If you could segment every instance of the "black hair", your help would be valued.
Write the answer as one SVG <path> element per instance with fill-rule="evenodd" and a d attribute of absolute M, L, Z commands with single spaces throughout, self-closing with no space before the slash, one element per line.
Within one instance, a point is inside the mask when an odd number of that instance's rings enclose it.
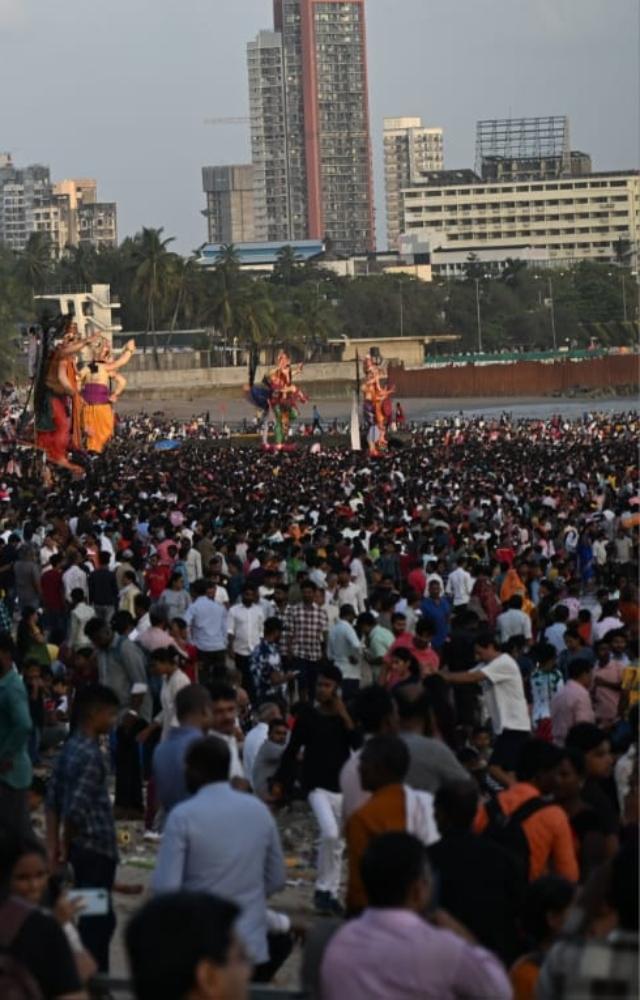
<path fill-rule="evenodd" d="M 523 604 L 523 600 L 522 595 L 518 594 L 513 594 L 507 603 L 510 609 L 520 610 Z"/>
<path fill-rule="evenodd" d="M 198 711 L 203 711 L 211 702 L 211 697 L 208 690 L 204 686 L 197 684 L 190 684 L 180 689 L 176 696 L 175 703 L 176 716 L 179 722 Z"/>
<path fill-rule="evenodd" d="M 85 626 L 85 635 L 93 642 L 100 631 L 109 630 L 109 626 L 105 620 L 99 617 L 95 617 L 90 619 Z"/>
<path fill-rule="evenodd" d="M 187 789 L 191 794 L 195 794 L 202 786 L 215 782 L 227 781 L 229 777 L 230 761 L 230 752 L 229 747 L 225 741 L 215 736 L 209 736 L 192 743 L 187 752 L 185 760 L 185 773 Z"/>
<path fill-rule="evenodd" d="M 213 702 L 226 701 L 231 701 L 235 702 L 237 699 L 237 695 L 235 690 L 230 684 L 220 681 L 211 685 L 210 690 L 211 699 Z"/>
<path fill-rule="evenodd" d="M 280 618 L 273 616 L 266 619 L 264 623 L 264 634 L 272 634 L 276 631 L 281 631 L 283 627 L 283 624 Z"/>
<path fill-rule="evenodd" d="M 363 856 L 360 869 L 362 880 L 370 905 L 374 907 L 387 908 L 404 907 L 411 885 L 429 872 L 426 848 L 419 839 L 405 832 L 388 832 L 372 839 Z"/>
<path fill-rule="evenodd" d="M 390 694 L 381 686 L 372 684 L 360 690 L 357 695 L 352 707 L 353 717 L 360 725 L 366 734 L 377 733 L 385 719 L 389 718 L 393 712 L 393 701 Z"/>
<path fill-rule="evenodd" d="M 342 671 L 336 666 L 332 664 L 323 664 L 318 671 L 318 677 L 323 677 L 332 681 L 338 685 L 342 684 L 343 676 Z"/>
<path fill-rule="evenodd" d="M 151 899 L 133 916 L 124 933 L 135 993 L 138 1000 L 157 1000 L 162 997 L 184 997 L 196 986 L 195 975 L 200 961 L 207 960 L 220 967 L 227 965 L 233 934 L 233 928 L 240 911 L 235 904 L 209 893 L 179 891 L 162 894 Z"/>
<path fill-rule="evenodd" d="M 550 937 L 550 930 L 548 920 L 548 913 L 557 914 L 568 908 L 572 901 L 575 893 L 575 886 L 567 880 L 557 875 L 546 875 L 529 884 L 524 897 L 521 913 L 522 928 L 530 941 L 532 947 L 538 946 Z"/>
<path fill-rule="evenodd" d="M 470 830 L 477 811 L 478 801 L 478 788 L 474 782 L 467 780 L 461 780 L 443 785 L 436 792 L 434 805 L 444 813 L 451 826 L 459 830 Z"/>
<path fill-rule="evenodd" d="M 409 768 L 410 758 L 407 746 L 401 738 L 391 735 L 376 735 L 366 742 L 361 753 L 361 764 L 366 762 L 387 776 L 395 778 L 400 783 L 405 777 Z"/>
<path fill-rule="evenodd" d="M 517 781 L 529 781 L 539 774 L 553 770 L 562 761 L 563 751 L 558 747 L 541 739 L 531 739 L 523 744 L 518 756 L 516 770 Z"/>
<path fill-rule="evenodd" d="M 12 637 L 10 633 L 6 631 L 2 631 L 0 634 L 0 651 L 9 653 L 13 656 L 15 656 L 15 645 Z"/>
<path fill-rule="evenodd" d="M 84 722 L 90 714 L 97 709 L 109 707 L 117 708 L 120 704 L 118 697 L 110 687 L 100 684 L 91 684 L 79 689 L 76 696 L 74 704 L 74 713 L 78 722 Z"/>
<path fill-rule="evenodd" d="M 486 648 L 492 646 L 497 649 L 500 647 L 493 632 L 489 631 L 482 631 L 477 634 L 474 641 L 476 646 L 482 648 Z"/>
<path fill-rule="evenodd" d="M 637 933 L 639 928 L 639 901 L 637 889 L 639 874 L 638 854 L 636 845 L 627 843 L 612 860 L 611 871 L 610 900 L 618 915 L 619 924 L 622 930 Z"/>
<path fill-rule="evenodd" d="M 128 611 L 123 609 L 116 612 L 111 619 L 111 626 L 114 632 L 121 636 L 127 629 L 133 628 L 135 624 L 135 620 L 132 614 Z"/>
<path fill-rule="evenodd" d="M 270 720 L 268 724 L 268 730 L 270 734 L 273 728 L 278 728 L 283 727 L 287 728 L 287 723 L 285 719 L 281 717 L 275 717 Z"/>
<path fill-rule="evenodd" d="M 593 667 L 589 660 L 582 656 L 576 655 L 573 659 L 569 661 L 567 669 L 568 677 L 571 680 L 575 680 L 592 671 Z"/>
<path fill-rule="evenodd" d="M 339 611 L 339 615 L 340 619 L 345 619 L 351 616 L 355 616 L 355 610 L 352 605 L 348 604 L 342 604 Z"/>
<path fill-rule="evenodd" d="M 576 723 L 569 731 L 565 741 L 566 746 L 575 748 L 586 754 L 600 746 L 608 739 L 608 735 L 595 724 L 588 722 Z"/>
<path fill-rule="evenodd" d="M 585 775 L 586 767 L 584 753 L 579 749 L 575 747 L 565 747 L 562 751 L 562 760 L 568 760 L 576 772 L 581 777 Z"/>

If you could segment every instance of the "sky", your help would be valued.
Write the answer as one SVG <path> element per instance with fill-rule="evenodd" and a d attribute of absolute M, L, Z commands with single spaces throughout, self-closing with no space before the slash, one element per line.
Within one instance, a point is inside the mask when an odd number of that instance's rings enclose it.
<path fill-rule="evenodd" d="M 53 178 L 97 177 L 99 199 L 118 203 L 120 239 L 146 226 L 163 227 L 178 251 L 189 253 L 207 238 L 200 168 L 204 165 L 250 161 L 248 125 L 205 126 L 205 117 L 247 116 L 246 43 L 261 29 L 271 27 L 272 0 L 56 0 L 0 0 L 0 152 L 11 151 L 16 165 L 38 162 L 50 165 Z M 421 115 L 425 124 L 444 127 L 445 167 L 473 167 L 476 120 L 484 118 L 566 114 L 570 117 L 572 147 L 591 153 L 596 170 L 635 168 L 640 163 L 638 54 L 640 37 L 638 0 L 367 0 L 368 47 L 378 246 L 385 246 L 381 137 L 384 116 Z"/>

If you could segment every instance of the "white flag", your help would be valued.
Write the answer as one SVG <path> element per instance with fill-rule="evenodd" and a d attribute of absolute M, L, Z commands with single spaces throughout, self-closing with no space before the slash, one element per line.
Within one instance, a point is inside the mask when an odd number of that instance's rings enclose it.
<path fill-rule="evenodd" d="M 359 416 L 358 401 L 357 395 L 354 391 L 352 399 L 351 420 L 350 428 L 351 438 L 351 447 L 353 451 L 361 451 L 361 440 Z"/>

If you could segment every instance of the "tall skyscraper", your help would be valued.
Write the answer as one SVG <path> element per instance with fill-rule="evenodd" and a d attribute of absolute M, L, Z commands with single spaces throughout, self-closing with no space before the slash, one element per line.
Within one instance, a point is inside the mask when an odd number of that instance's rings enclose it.
<path fill-rule="evenodd" d="M 256 235 L 258 239 L 295 239 L 328 237 L 336 252 L 348 253 L 375 248 L 364 0 L 274 0 L 274 32 L 261 32 L 248 49 L 252 144 L 256 199 Z"/>
<path fill-rule="evenodd" d="M 254 214 L 254 190 L 253 167 L 249 165 L 209 166 L 202 168 L 203 186 L 207 201 L 207 206 L 203 213 L 207 219 L 208 239 L 209 243 L 222 243 L 231 244 L 254 241 L 255 237 Z"/>
<path fill-rule="evenodd" d="M 423 127 L 421 118 L 417 117 L 384 118 L 384 161 L 387 237 L 389 248 L 398 249 L 400 235 L 404 230 L 402 190 L 420 181 L 422 174 L 428 171 L 441 170 L 444 166 L 442 129 Z"/>

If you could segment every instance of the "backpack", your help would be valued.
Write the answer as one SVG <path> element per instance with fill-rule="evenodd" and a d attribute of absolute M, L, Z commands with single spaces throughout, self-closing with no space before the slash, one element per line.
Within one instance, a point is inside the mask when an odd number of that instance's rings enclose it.
<path fill-rule="evenodd" d="M 528 800 L 512 813 L 508 815 L 503 812 L 500 802 L 497 797 L 489 801 L 485 807 L 489 822 L 484 832 L 486 836 L 517 859 L 528 881 L 530 866 L 530 847 L 528 839 L 522 825 L 528 818 L 549 805 L 540 795 Z"/>
<path fill-rule="evenodd" d="M 4 1000 L 43 1000 L 43 995 L 38 984 L 26 967 L 11 955 L 9 950 L 26 920 L 32 911 L 32 907 L 18 899 L 8 898 L 0 907 L 0 997 Z"/>

